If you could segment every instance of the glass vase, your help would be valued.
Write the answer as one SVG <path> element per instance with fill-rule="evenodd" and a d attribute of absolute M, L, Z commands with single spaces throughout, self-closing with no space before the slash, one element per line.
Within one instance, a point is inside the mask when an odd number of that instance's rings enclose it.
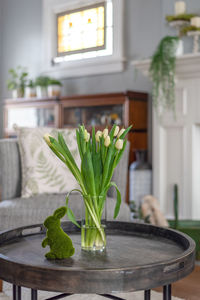
<path fill-rule="evenodd" d="M 92 196 L 86 195 L 88 196 L 83 196 L 82 214 L 81 231 L 81 246 L 82 250 L 87 251 L 99 251 L 101 252 L 105 250 L 106 246 L 106 235 L 105 231 L 106 223 L 106 197 L 100 196 Z"/>

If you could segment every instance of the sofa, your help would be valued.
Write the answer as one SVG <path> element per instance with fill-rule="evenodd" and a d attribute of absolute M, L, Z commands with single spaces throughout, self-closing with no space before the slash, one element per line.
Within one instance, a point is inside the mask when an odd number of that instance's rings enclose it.
<path fill-rule="evenodd" d="M 0 214 L 0 231 L 28 225 L 42 223 L 47 216 L 51 215 L 56 208 L 65 204 L 65 194 L 48 194 L 38 195 L 28 198 L 21 198 L 21 168 L 19 148 L 17 139 L 0 139 L 0 171 L 1 191 Z M 113 181 L 115 181 L 121 191 L 122 201 L 121 209 L 116 221 L 130 221 L 130 214 L 128 205 L 125 203 L 126 193 L 129 150 L 129 145 L 128 143 L 125 152 L 121 160 L 115 170 Z M 70 207 L 73 211 L 77 219 L 81 219 L 81 196 L 75 193 L 70 196 Z M 106 205 L 107 205 L 107 220 L 113 220 L 114 209 L 115 205 L 115 190 L 109 189 Z"/>

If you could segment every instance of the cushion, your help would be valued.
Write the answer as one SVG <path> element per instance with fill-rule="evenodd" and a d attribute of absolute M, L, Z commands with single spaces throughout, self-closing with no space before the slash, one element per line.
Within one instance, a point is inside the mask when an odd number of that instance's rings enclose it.
<path fill-rule="evenodd" d="M 48 133 L 57 139 L 58 131 L 62 133 L 69 148 L 77 164 L 80 165 L 80 160 L 76 140 L 76 129 L 58 129 L 41 127 L 43 128 L 24 128 L 15 126 L 18 137 L 19 148 L 21 157 L 22 181 L 22 187 L 21 196 L 26 198 L 35 195 L 40 194 L 65 193 L 72 189 L 78 188 L 78 184 L 68 168 L 49 148 L 43 138 L 44 134 Z"/>

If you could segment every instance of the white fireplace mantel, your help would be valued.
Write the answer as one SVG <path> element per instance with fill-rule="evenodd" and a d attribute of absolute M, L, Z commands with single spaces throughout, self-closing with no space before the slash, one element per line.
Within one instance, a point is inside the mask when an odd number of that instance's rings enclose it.
<path fill-rule="evenodd" d="M 181 78 L 189 78 L 200 77 L 200 53 L 198 54 L 187 54 L 177 57 L 176 66 L 176 77 Z M 146 59 L 144 60 L 132 61 L 132 65 L 139 70 L 146 76 L 148 76 L 150 63 L 150 59 Z"/>
<path fill-rule="evenodd" d="M 165 112 L 159 121 L 154 111 L 153 116 L 153 189 L 153 193 L 160 201 L 161 208 L 167 217 L 173 217 L 173 190 L 174 184 L 178 184 L 179 190 L 179 214 L 180 218 L 185 218 L 200 219 L 200 54 L 187 54 L 177 58 L 176 65 L 175 83 L 176 105 L 176 120 L 171 112 Z M 136 61 L 131 63 L 146 76 L 148 76 L 150 63 L 150 60 Z"/>

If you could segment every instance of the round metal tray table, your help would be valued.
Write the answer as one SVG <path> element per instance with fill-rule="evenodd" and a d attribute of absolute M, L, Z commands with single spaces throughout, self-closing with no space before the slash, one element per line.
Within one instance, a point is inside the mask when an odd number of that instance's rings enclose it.
<path fill-rule="evenodd" d="M 150 289 L 163 285 L 163 299 L 167 300 L 171 299 L 171 283 L 176 281 L 188 275 L 194 269 L 195 255 L 195 244 L 193 240 L 186 235 L 176 231 L 145 224 L 136 223 L 114 222 L 107 222 L 107 246 L 106 251 L 99 253 L 81 251 L 81 241 L 79 229 L 69 222 L 64 222 L 62 225 L 64 230 L 69 234 L 73 241 L 75 248 L 75 255 L 71 258 L 60 260 L 47 260 L 43 255 L 49 250 L 41 248 L 41 243 L 45 235 L 45 229 L 42 224 L 24 227 L 4 232 L 0 234 L 0 278 L 13 284 L 13 300 L 21 300 L 21 286 L 31 288 L 31 294 L 30 299 L 37 300 L 37 290 L 44 290 L 64 293 L 59 298 L 73 294 L 92 293 L 98 294 L 111 299 L 121 299 L 118 297 L 109 294 L 117 292 L 129 292 L 139 290 L 144 290 L 144 300 L 150 300 Z M 50 299 L 59 299 L 54 297 Z"/>

